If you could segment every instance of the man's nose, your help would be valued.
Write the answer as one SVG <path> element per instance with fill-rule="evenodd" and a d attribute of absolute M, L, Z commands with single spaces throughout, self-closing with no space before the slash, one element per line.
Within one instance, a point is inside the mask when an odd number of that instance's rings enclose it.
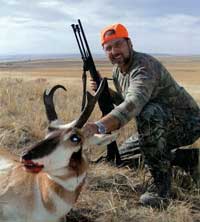
<path fill-rule="evenodd" d="M 115 55 L 119 53 L 119 49 L 118 48 L 113 46 L 111 51 L 112 55 Z"/>

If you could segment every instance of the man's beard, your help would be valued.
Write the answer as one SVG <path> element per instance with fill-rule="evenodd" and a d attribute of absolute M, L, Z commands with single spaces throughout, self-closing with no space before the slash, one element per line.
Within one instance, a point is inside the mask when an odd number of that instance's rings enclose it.
<path fill-rule="evenodd" d="M 129 50 L 129 54 L 125 56 L 126 55 L 120 54 L 114 56 L 110 59 L 112 64 L 114 64 L 112 65 L 116 64 L 120 66 L 126 66 L 130 61 L 131 57 L 131 53 Z M 120 56 L 118 59 L 117 56 Z"/>

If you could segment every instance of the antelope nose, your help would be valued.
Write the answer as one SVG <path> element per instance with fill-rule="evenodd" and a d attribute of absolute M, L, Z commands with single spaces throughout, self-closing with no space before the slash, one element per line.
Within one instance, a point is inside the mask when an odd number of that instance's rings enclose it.
<path fill-rule="evenodd" d="M 21 157 L 21 161 L 26 160 L 31 160 L 31 156 L 30 153 L 25 152 L 23 153 L 22 153 Z"/>

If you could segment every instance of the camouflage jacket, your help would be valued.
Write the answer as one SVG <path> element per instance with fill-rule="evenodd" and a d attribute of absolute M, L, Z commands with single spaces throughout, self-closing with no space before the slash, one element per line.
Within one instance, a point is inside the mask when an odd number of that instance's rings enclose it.
<path fill-rule="evenodd" d="M 199 113 L 199 108 L 197 104 L 187 91 L 176 82 L 167 70 L 158 60 L 151 56 L 146 54 L 133 51 L 133 57 L 132 62 L 126 74 L 122 74 L 118 66 L 114 66 L 113 71 L 113 79 L 114 83 L 117 93 L 113 94 L 113 99 L 117 106 L 112 110 L 110 114 L 116 117 L 120 120 L 121 126 L 125 124 L 130 120 L 135 117 L 139 115 L 141 111 L 147 103 L 151 102 L 158 103 L 162 105 L 167 106 L 171 111 L 177 115 L 180 115 L 184 112 L 188 112 Z"/>

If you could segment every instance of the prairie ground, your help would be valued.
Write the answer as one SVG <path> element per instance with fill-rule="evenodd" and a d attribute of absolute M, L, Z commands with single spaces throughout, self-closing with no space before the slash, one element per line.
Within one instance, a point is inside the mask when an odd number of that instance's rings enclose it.
<path fill-rule="evenodd" d="M 32 144 L 44 137 L 46 128 L 48 124 L 43 106 L 42 95 L 44 90 L 56 84 L 62 84 L 67 88 L 67 92 L 60 90 L 56 91 L 55 100 L 56 108 L 60 118 L 67 122 L 74 120 L 80 114 L 82 90 L 81 82 L 82 64 L 81 60 L 70 59 L 66 60 L 41 60 L 18 62 L 0 63 L 0 105 L 1 109 L 0 116 L 0 145 L 18 154 Z M 108 222 L 144 221 L 167 222 L 196 222 L 200 221 L 200 190 L 196 188 L 193 182 L 189 176 L 184 174 L 174 176 L 173 184 L 173 188 L 176 198 L 172 200 L 167 209 L 155 209 L 142 207 L 138 203 L 139 197 L 145 188 L 149 180 L 149 174 L 146 169 L 117 168 L 105 163 L 91 164 L 89 169 L 87 182 L 80 196 L 76 205 L 67 217 L 69 222 L 103 221 Z M 178 82 L 187 89 L 200 104 L 200 57 L 161 57 L 160 59 Z M 111 77 L 112 66 L 104 59 L 96 61 L 97 68 L 103 76 Z M 86 147 L 85 152 L 89 160 L 94 160 L 106 150 L 106 148 Z M 132 120 L 121 132 L 117 142 L 119 144 L 135 130 L 135 125 Z M 97 106 L 90 119 L 98 119 L 101 115 Z M 200 147 L 198 141 L 195 146 Z"/>

